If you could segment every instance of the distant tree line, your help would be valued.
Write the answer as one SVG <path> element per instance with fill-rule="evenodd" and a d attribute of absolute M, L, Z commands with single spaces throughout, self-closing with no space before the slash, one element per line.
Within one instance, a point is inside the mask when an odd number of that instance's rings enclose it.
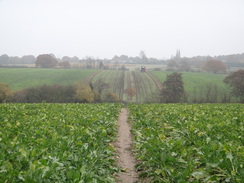
<path fill-rule="evenodd" d="M 79 58 L 75 56 L 74 57 L 70 57 L 66 56 L 62 57 L 62 59 L 58 58 L 53 54 L 42 54 L 37 57 L 36 57 L 33 55 L 26 55 L 20 58 L 21 57 L 13 56 L 9 56 L 6 54 L 4 54 L 0 56 L 0 64 L 35 64 L 38 59 L 38 57 L 46 56 L 48 55 L 52 57 L 54 59 L 59 63 L 66 62 L 79 62 Z"/>
<path fill-rule="evenodd" d="M 56 58 L 54 54 L 44 54 L 40 55 L 36 58 L 32 55 L 23 56 L 22 58 L 14 57 L 10 57 L 5 54 L 0 57 L 0 67 L 28 67 L 22 64 L 35 64 L 36 67 L 41 68 L 74 68 L 97 69 L 104 69 L 123 70 L 127 69 L 124 64 L 167 64 L 167 70 L 177 72 L 200 72 L 221 73 L 219 74 L 227 73 L 227 69 L 231 67 L 244 67 L 244 54 L 240 54 L 223 56 L 214 57 L 206 56 L 201 56 L 190 58 L 185 57 L 181 58 L 180 50 L 177 50 L 176 55 L 171 57 L 171 59 L 167 60 L 160 60 L 153 58 L 147 58 L 145 51 L 140 51 L 139 56 L 134 57 L 130 57 L 126 55 L 119 56 L 115 55 L 112 59 L 102 59 L 90 57 L 86 57 L 80 60 L 77 56 L 71 57 L 65 56 L 61 58 L 63 59 Z M 162 70 L 161 68 L 157 68 L 157 70 Z"/>
<path fill-rule="evenodd" d="M 242 54 L 237 54 L 218 56 L 213 56 L 215 57 L 207 56 L 197 56 L 190 58 L 185 57 L 181 57 L 180 50 L 177 50 L 175 56 L 172 55 L 170 59 L 166 61 L 167 65 L 167 70 L 172 71 L 187 72 L 191 71 L 195 71 L 197 70 L 192 70 L 192 68 L 196 68 L 200 69 L 197 71 L 204 71 L 214 73 L 226 73 L 226 70 L 231 67 L 244 67 L 244 53 Z"/>
<path fill-rule="evenodd" d="M 87 57 L 80 59 L 76 56 L 71 57 L 67 56 L 63 56 L 62 58 L 58 58 L 53 54 L 48 54 L 49 55 L 58 62 L 57 66 L 62 68 L 66 68 L 68 64 L 73 63 L 75 67 L 78 67 L 78 64 L 82 64 L 82 68 L 99 68 L 108 69 L 108 64 L 113 66 L 114 68 L 119 69 L 119 64 L 167 64 L 171 70 L 175 67 L 180 71 L 191 71 L 190 69 L 191 67 L 198 68 L 202 68 L 204 64 L 208 61 L 213 60 L 218 60 L 222 62 L 228 67 L 244 67 L 244 53 L 240 54 L 236 54 L 216 56 L 212 57 L 208 56 L 197 56 L 189 58 L 187 57 L 181 57 L 180 50 L 177 50 L 175 56 L 171 56 L 171 58 L 167 60 L 165 59 L 160 59 L 147 57 L 147 56 L 144 50 L 140 51 L 138 56 L 132 57 L 126 55 L 122 55 L 118 56 L 116 55 L 110 59 L 103 59 L 91 57 Z M 0 55 L 0 65 L 13 64 L 35 64 L 39 57 L 41 57 L 47 54 L 42 54 L 37 57 L 30 55 L 26 55 L 20 58 L 16 56 L 9 56 L 6 54 Z"/>

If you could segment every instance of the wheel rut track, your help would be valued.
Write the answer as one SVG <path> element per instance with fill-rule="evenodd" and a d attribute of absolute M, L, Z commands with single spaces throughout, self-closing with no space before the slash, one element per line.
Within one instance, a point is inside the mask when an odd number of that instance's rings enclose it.
<path fill-rule="evenodd" d="M 161 82 L 154 76 L 149 72 L 146 72 L 152 79 L 154 81 L 157 86 L 159 90 L 159 92 L 162 88 L 163 87 Z"/>

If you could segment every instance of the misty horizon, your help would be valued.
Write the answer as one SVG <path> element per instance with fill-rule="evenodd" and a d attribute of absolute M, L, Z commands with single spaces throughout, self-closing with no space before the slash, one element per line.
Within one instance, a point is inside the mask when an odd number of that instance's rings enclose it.
<path fill-rule="evenodd" d="M 212 57 L 221 55 L 240 54 L 244 52 L 244 24 L 243 20 L 244 14 L 244 1 L 240 0 L 226 1 L 228 0 L 202 1 L 187 0 L 183 1 L 177 0 L 168 1 L 164 0 L 142 1 L 137 0 L 131 1 L 127 0 L 121 1 L 117 1 L 107 0 L 103 1 L 93 0 L 88 2 L 75 0 L 54 0 L 50 1 L 44 0 L 38 0 L 34 1 L 26 0 L 19 1 L 15 0 L 0 0 L 0 55 L 6 54 L 10 56 L 16 56 L 33 55 L 36 57 L 41 54 L 53 54 L 59 58 L 66 56 L 83 58 L 87 57 L 102 58 L 112 58 L 116 55 L 127 55 L 130 57 L 134 57 L 138 56 L 140 51 L 144 50 L 148 58 L 167 59 L 176 54 L 176 50 L 181 50 L 181 57 L 208 56 Z"/>

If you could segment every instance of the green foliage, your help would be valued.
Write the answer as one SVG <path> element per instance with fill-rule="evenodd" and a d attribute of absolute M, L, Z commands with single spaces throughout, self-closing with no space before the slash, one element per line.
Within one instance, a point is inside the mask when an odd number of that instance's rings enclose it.
<path fill-rule="evenodd" d="M 161 101 L 167 103 L 178 103 L 183 101 L 184 93 L 185 93 L 184 88 L 184 84 L 182 78 L 182 73 L 177 73 L 175 72 L 169 75 L 168 74 L 166 79 L 163 83 L 163 86 L 160 97 L 161 97 Z"/>
<path fill-rule="evenodd" d="M 238 97 L 240 98 L 240 102 L 244 103 L 244 70 L 239 70 L 237 71 L 232 73 L 225 78 L 224 81 L 226 83 L 232 88 L 232 93 L 233 95 Z"/>
<path fill-rule="evenodd" d="M 5 102 L 8 98 L 9 97 L 10 97 L 12 93 L 8 85 L 4 84 L 5 83 L 0 83 L 0 103 Z"/>
<path fill-rule="evenodd" d="M 64 85 L 66 86 L 60 85 L 43 85 L 43 86 L 27 88 L 20 91 L 14 92 L 12 97 L 9 100 L 9 102 L 18 103 L 39 103 L 43 102 L 52 103 L 73 103 L 78 101 L 75 98 L 75 86 L 73 85 Z"/>
<path fill-rule="evenodd" d="M 105 91 L 109 88 L 109 84 L 104 81 L 104 79 L 100 78 L 96 80 L 95 83 L 90 82 L 90 86 L 93 91 L 97 97 L 95 97 L 98 102 L 100 102 L 104 100 L 104 95 L 106 95 L 104 92 Z M 105 102 L 106 100 L 106 96 L 105 97 Z"/>
<path fill-rule="evenodd" d="M 72 84 L 76 81 L 84 81 L 91 75 L 98 71 L 97 70 L 75 69 L 47 69 L 25 68 L 0 68 L 0 82 L 6 83 L 14 91 L 32 87 L 40 86 L 45 85 L 52 85 L 56 84 L 63 85 L 68 85 Z"/>
<path fill-rule="evenodd" d="M 243 142 L 244 126 L 244 106 L 240 104 L 207 104 L 201 105 L 167 104 L 134 105 L 129 105 L 130 116 L 129 118 L 132 123 L 132 129 L 134 136 L 134 145 L 138 162 L 137 169 L 142 171 L 141 178 L 150 177 L 151 182 L 237 182 L 241 183 L 244 179 L 244 146 Z"/>
<path fill-rule="evenodd" d="M 116 122 L 120 108 L 120 104 L 100 104 L 94 105 L 78 104 L 3 104 L 0 107 L 0 174 L 0 182 L 75 182 L 115 182 L 112 175 L 117 171 L 113 158 L 114 154 L 114 150 L 109 143 L 115 138 L 116 130 Z"/>

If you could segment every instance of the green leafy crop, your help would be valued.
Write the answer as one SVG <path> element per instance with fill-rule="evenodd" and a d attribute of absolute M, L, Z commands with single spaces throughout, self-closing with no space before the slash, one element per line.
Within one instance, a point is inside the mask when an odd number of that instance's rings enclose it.
<path fill-rule="evenodd" d="M 211 104 L 195 105 L 175 104 L 167 105 L 163 104 L 137 105 L 129 105 L 130 116 L 130 120 L 133 124 L 134 142 L 135 151 L 137 155 L 138 162 L 137 169 L 143 172 L 140 177 L 150 177 L 151 182 L 205 182 L 211 183 L 216 182 L 242 182 L 244 179 L 244 142 L 243 138 L 244 130 L 244 105 L 238 104 Z"/>
<path fill-rule="evenodd" d="M 94 182 L 114 182 L 113 174 L 117 171 L 113 158 L 114 150 L 110 143 L 115 138 L 116 130 L 116 122 L 120 108 L 120 104 L 98 104 L 94 105 L 80 104 L 2 104 L 0 107 L 0 182 Z"/>

